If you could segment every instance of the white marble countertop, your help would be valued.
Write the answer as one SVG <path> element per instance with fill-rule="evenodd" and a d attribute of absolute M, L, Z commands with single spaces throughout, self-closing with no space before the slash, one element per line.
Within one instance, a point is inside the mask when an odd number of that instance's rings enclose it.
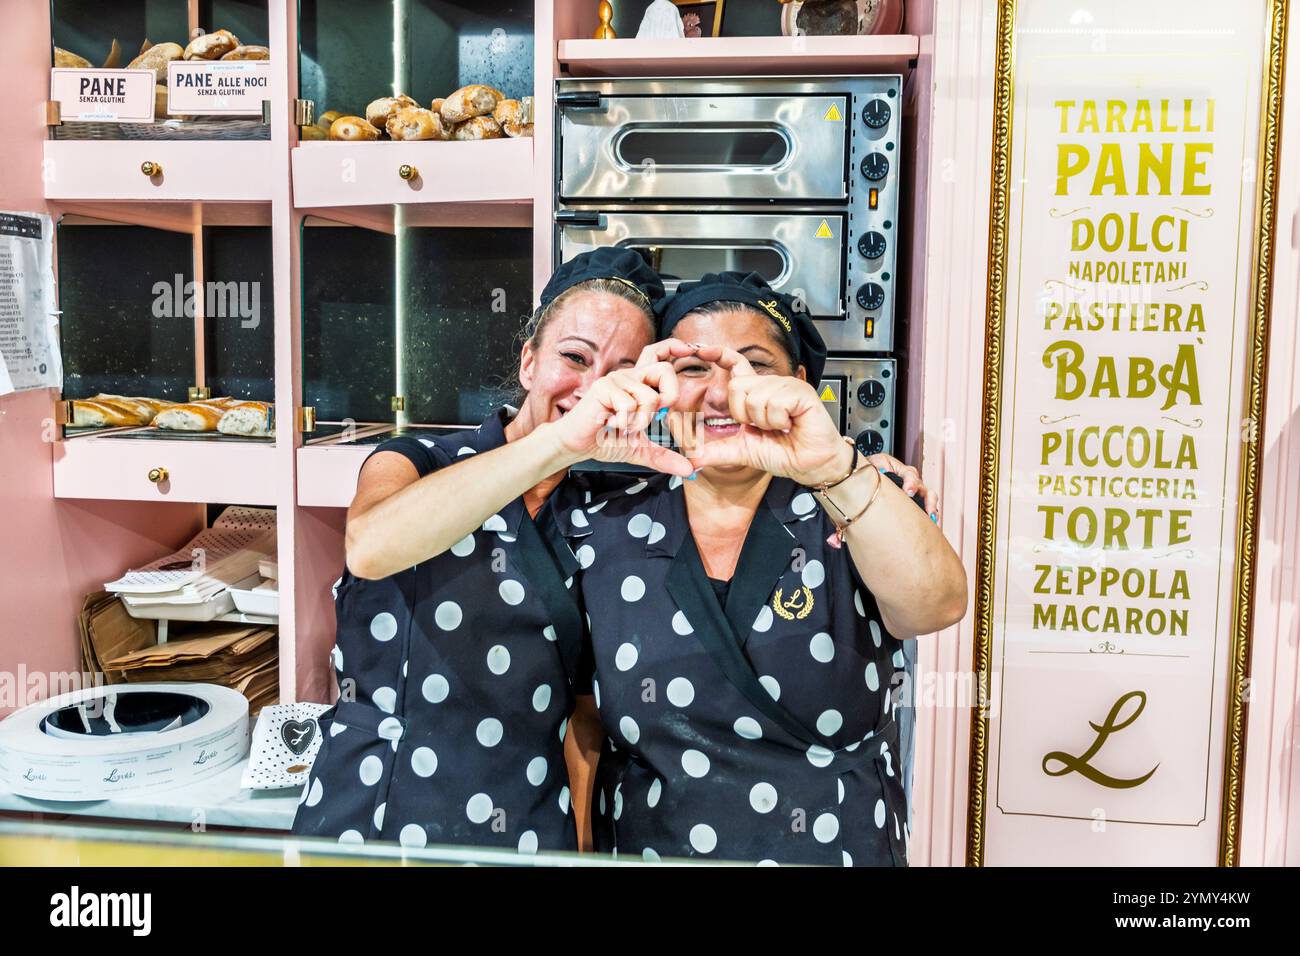
<path fill-rule="evenodd" d="M 102 800 L 70 801 L 35 799 L 19 795 L 0 785 L 0 811 L 93 817 L 160 822 L 173 822 L 192 825 L 269 829 L 288 831 L 291 827 L 301 793 L 301 788 L 261 791 L 240 788 L 240 781 L 246 760 L 201 783 L 147 794 L 130 794 Z"/>

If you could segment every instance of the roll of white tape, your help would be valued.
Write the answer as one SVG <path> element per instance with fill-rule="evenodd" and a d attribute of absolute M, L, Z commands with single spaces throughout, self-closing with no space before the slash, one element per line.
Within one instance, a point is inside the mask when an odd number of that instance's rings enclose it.
<path fill-rule="evenodd" d="M 112 684 L 71 692 L 19 710 L 0 722 L 0 779 L 12 792 L 33 798 L 66 801 L 99 800 L 123 794 L 163 790 L 194 783 L 210 777 L 247 758 L 249 747 L 248 701 L 241 693 L 219 685 L 187 683 Z"/>

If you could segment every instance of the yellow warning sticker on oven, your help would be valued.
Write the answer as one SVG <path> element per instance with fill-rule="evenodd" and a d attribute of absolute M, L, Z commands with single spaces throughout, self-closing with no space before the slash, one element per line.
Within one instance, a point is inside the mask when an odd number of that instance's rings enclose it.
<path fill-rule="evenodd" d="M 837 397 L 829 385 L 827 385 L 820 395 L 820 400 L 824 402 L 833 402 L 837 400 Z"/>
<path fill-rule="evenodd" d="M 824 116 L 825 121 L 843 122 L 843 117 L 836 103 L 832 103 Z"/>
<path fill-rule="evenodd" d="M 827 220 L 823 219 L 815 233 L 815 238 L 821 238 L 825 239 L 834 238 L 832 231 Z"/>

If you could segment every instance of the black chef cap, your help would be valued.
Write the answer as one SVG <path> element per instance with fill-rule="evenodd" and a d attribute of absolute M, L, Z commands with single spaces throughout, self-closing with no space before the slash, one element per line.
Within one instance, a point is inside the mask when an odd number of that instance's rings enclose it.
<path fill-rule="evenodd" d="M 827 353 L 826 346 L 813 320 L 801 303 L 797 309 L 794 297 L 773 290 L 759 274 L 730 271 L 706 274 L 697 282 L 685 282 L 679 285 L 676 293 L 662 302 L 657 310 L 660 318 L 659 335 L 661 339 L 669 337 L 675 325 L 691 311 L 709 303 L 720 301 L 741 303 L 750 306 L 767 315 L 777 324 L 785 340 L 791 344 L 796 363 L 804 366 L 809 383 L 817 386 L 825 365 Z"/>
<path fill-rule="evenodd" d="M 630 249 L 614 247 L 600 247 L 574 257 L 558 266 L 540 295 L 540 305 L 546 306 L 570 288 L 588 280 L 602 279 L 618 281 L 636 290 L 646 297 L 648 306 L 652 308 L 664 295 L 664 286 L 659 276 L 638 253 Z"/>

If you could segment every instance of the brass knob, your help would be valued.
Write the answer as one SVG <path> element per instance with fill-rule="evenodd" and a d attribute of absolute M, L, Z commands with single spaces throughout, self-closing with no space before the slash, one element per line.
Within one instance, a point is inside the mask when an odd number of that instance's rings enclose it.
<path fill-rule="evenodd" d="M 150 161 L 146 161 L 141 164 L 140 170 L 143 174 L 150 178 L 162 175 L 162 166 L 158 163 Z"/>
<path fill-rule="evenodd" d="M 417 168 L 408 164 L 404 164 L 399 167 L 398 174 L 401 179 L 408 182 L 415 179 L 419 176 L 419 172 Z"/>
<path fill-rule="evenodd" d="M 167 481 L 169 477 L 168 469 L 164 467 L 154 467 L 148 473 L 148 480 L 153 483 L 157 484 Z"/>

